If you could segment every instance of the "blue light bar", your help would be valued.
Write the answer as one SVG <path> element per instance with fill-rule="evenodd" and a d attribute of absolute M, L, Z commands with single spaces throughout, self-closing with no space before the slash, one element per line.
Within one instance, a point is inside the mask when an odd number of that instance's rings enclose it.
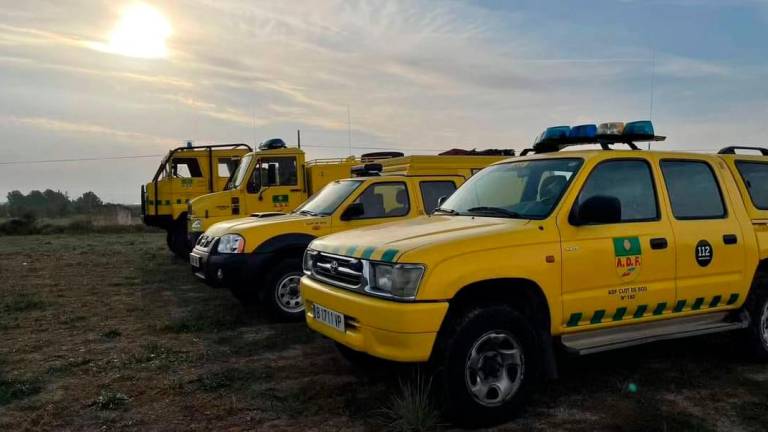
<path fill-rule="evenodd" d="M 632 137 L 639 140 L 644 138 L 649 140 L 655 136 L 654 129 L 653 125 L 651 121 L 635 121 L 626 123 L 624 128 L 623 135 L 627 136 Z"/>
<path fill-rule="evenodd" d="M 555 127 L 549 127 L 543 132 L 538 137 L 535 141 L 534 144 L 555 142 L 562 141 L 568 138 L 571 128 L 568 126 L 557 126 Z"/>
<path fill-rule="evenodd" d="M 569 134 L 569 140 L 574 143 L 579 142 L 592 142 L 595 140 L 597 132 L 597 126 L 594 124 L 586 124 L 572 127 Z"/>

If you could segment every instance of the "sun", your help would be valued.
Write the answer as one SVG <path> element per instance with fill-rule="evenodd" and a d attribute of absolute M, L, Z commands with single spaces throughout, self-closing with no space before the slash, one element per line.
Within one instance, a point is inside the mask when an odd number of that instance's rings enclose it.
<path fill-rule="evenodd" d="M 108 50 L 113 53 L 132 57 L 149 58 L 162 58 L 167 56 L 166 40 L 171 34 L 171 27 L 167 19 L 156 9 L 144 3 L 137 3 L 126 7 L 123 11 L 119 20 L 111 34 L 108 46 Z"/>

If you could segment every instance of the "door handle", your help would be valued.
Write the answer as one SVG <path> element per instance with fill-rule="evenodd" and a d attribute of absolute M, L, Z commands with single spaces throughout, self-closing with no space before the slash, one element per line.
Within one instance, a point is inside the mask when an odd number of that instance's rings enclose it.
<path fill-rule="evenodd" d="M 738 240 L 736 235 L 734 234 L 724 234 L 723 237 L 723 243 L 727 245 L 736 244 Z"/>
<path fill-rule="evenodd" d="M 657 250 L 661 249 L 665 249 L 668 247 L 668 243 L 666 239 L 664 238 L 651 238 L 650 243 L 651 249 Z"/>

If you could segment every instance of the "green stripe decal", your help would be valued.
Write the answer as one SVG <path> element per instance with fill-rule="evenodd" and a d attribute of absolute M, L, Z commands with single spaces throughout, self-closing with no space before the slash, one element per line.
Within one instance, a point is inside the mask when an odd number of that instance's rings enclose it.
<path fill-rule="evenodd" d="M 667 306 L 667 303 L 665 302 L 660 302 L 656 307 L 653 312 L 653 315 L 661 315 L 665 310 Z"/>
<path fill-rule="evenodd" d="M 350 246 L 346 251 L 346 255 L 349 256 L 354 256 L 355 254 L 355 250 L 358 248 L 355 246 Z"/>
<path fill-rule="evenodd" d="M 687 301 L 685 300 L 679 300 L 676 304 L 674 311 L 676 313 L 682 312 L 684 309 L 687 303 Z"/>
<path fill-rule="evenodd" d="M 600 324 L 605 315 L 605 310 L 598 310 L 596 311 L 595 311 L 591 319 L 591 324 Z"/>
<path fill-rule="evenodd" d="M 692 306 L 692 310 L 699 310 L 704 302 L 704 298 L 702 297 L 700 297 L 695 300 Z"/>
<path fill-rule="evenodd" d="M 616 257 L 631 256 L 641 255 L 641 245 L 638 237 L 621 237 L 619 238 L 614 238 L 613 241 L 615 255 Z"/>
<path fill-rule="evenodd" d="M 613 321 L 621 321 L 626 313 L 627 312 L 627 308 L 625 307 L 621 307 L 616 310 L 616 311 L 613 316 Z"/>
<path fill-rule="evenodd" d="M 718 295 L 716 295 L 712 300 L 709 305 L 710 308 L 717 307 L 720 303 L 722 299 L 722 296 Z"/>
<path fill-rule="evenodd" d="M 566 325 L 569 327 L 573 327 L 578 326 L 579 322 L 580 322 L 582 317 L 582 313 L 573 313 L 570 317 L 570 318 Z"/>
<path fill-rule="evenodd" d="M 361 256 L 362 259 L 370 259 L 375 250 L 375 248 L 373 247 L 367 247 L 369 248 L 365 248 L 362 253 Z"/>
<path fill-rule="evenodd" d="M 734 293 L 732 294 L 731 294 L 727 302 L 727 305 L 732 305 L 736 303 L 739 297 L 739 294 L 735 293 Z"/>
<path fill-rule="evenodd" d="M 394 249 L 387 249 L 382 255 L 381 259 L 382 261 L 391 262 L 393 261 L 398 252 L 398 250 Z"/>
<path fill-rule="evenodd" d="M 633 316 L 635 317 L 633 318 L 640 318 L 644 315 L 647 310 L 647 305 L 639 305 Z"/>

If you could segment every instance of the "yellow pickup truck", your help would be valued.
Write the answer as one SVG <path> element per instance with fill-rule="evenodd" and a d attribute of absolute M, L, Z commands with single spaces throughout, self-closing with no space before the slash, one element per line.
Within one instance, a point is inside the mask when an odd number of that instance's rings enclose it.
<path fill-rule="evenodd" d="M 347 230 L 411 218 L 431 213 L 437 205 L 439 198 L 448 196 L 471 175 L 492 163 L 506 158 L 501 156 L 407 156 L 388 159 L 355 167 L 354 172 L 358 177 L 333 181 L 290 214 L 276 215 L 256 215 L 215 224 L 200 237 L 190 255 L 190 262 L 194 273 L 210 284 L 227 286 L 243 303 L 259 302 L 276 320 L 303 320 L 304 305 L 299 292 L 299 281 L 302 275 L 301 259 L 308 244 L 317 237 Z"/>
<path fill-rule="evenodd" d="M 768 359 L 768 150 L 759 150 L 760 155 L 738 154 L 738 148 L 725 148 L 717 155 L 639 150 L 634 142 L 664 139 L 655 135 L 649 121 L 549 128 L 525 156 L 497 163 L 471 178 L 430 216 L 348 231 L 313 240 L 306 252 L 301 287 L 309 327 L 338 342 L 339 348 L 353 360 L 363 354 L 400 362 L 429 362 L 438 373 L 447 414 L 461 425 L 490 425 L 513 416 L 543 377 L 556 377 L 556 349 L 582 355 L 660 340 L 729 331 L 740 332 L 759 359 Z M 580 144 L 598 144 L 607 150 L 559 151 Z M 614 144 L 628 144 L 631 150 L 611 150 Z"/>

